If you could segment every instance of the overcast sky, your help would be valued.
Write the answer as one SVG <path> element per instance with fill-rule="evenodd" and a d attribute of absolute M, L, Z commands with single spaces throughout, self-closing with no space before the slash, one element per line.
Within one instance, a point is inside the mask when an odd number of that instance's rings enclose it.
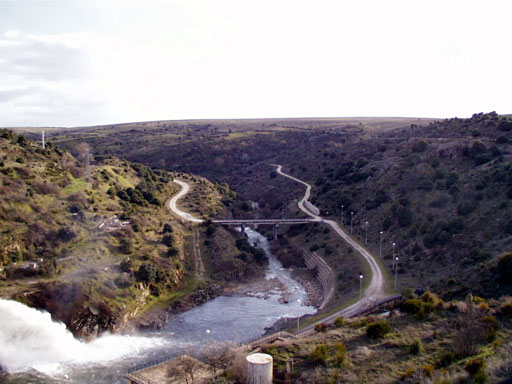
<path fill-rule="evenodd" d="M 463 117 L 482 111 L 512 112 L 512 57 L 510 20 L 512 1 L 472 1 L 356 0 L 352 1 L 292 0 L 0 0 L 0 126 L 73 126 L 149 120 L 203 118 L 372 116 Z"/>

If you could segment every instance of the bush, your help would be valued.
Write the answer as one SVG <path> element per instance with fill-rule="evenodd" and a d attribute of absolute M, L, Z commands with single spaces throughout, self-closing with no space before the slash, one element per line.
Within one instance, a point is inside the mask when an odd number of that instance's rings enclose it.
<path fill-rule="evenodd" d="M 173 231 L 173 229 L 171 225 L 167 223 L 165 223 L 163 227 L 163 228 L 162 232 L 165 233 L 172 233 Z"/>
<path fill-rule="evenodd" d="M 162 241 L 166 246 L 171 247 L 174 245 L 174 239 L 172 235 L 164 235 L 162 239 Z"/>
<path fill-rule="evenodd" d="M 422 353 L 423 351 L 423 345 L 420 339 L 416 338 L 410 346 L 409 349 L 410 353 L 414 355 L 418 355 Z"/>
<path fill-rule="evenodd" d="M 315 364 L 320 364 L 325 366 L 327 364 L 328 354 L 328 349 L 327 345 L 323 344 L 318 346 L 311 352 L 310 357 L 311 362 Z"/>
<path fill-rule="evenodd" d="M 157 271 L 155 266 L 151 264 L 145 263 L 143 263 L 135 273 L 135 277 L 136 277 L 138 281 L 144 282 L 146 283 L 155 282 L 157 278 Z"/>
<path fill-rule="evenodd" d="M 428 378 L 432 378 L 434 373 L 434 368 L 432 366 L 428 365 L 424 365 L 423 368 L 423 375 Z"/>
<path fill-rule="evenodd" d="M 334 360 L 336 365 L 342 366 L 345 364 L 346 360 L 346 347 L 342 342 L 335 344 L 335 356 Z"/>
<path fill-rule="evenodd" d="M 501 316 L 502 316 L 507 320 L 511 318 L 512 318 L 512 302 L 507 302 L 501 306 L 500 311 Z"/>
<path fill-rule="evenodd" d="M 471 377 L 473 377 L 479 372 L 485 370 L 485 361 L 481 359 L 474 359 L 476 360 L 471 360 L 466 364 L 465 369 Z"/>
<path fill-rule="evenodd" d="M 338 328 L 342 327 L 345 323 L 345 320 L 343 316 L 340 316 L 335 319 L 335 323 L 334 323 L 337 328 Z"/>
<path fill-rule="evenodd" d="M 324 323 L 319 323 L 314 326 L 314 330 L 317 332 L 326 332 L 327 328 L 327 325 Z"/>
<path fill-rule="evenodd" d="M 434 305 L 431 303 L 427 302 L 417 299 L 409 299 L 402 303 L 401 308 L 402 312 L 409 313 L 415 315 L 419 318 L 423 318 L 429 313 L 433 311 Z"/>
<path fill-rule="evenodd" d="M 130 238 L 123 238 L 120 240 L 120 244 L 119 248 L 123 253 L 128 254 L 133 253 L 134 249 L 134 243 L 132 239 Z"/>
<path fill-rule="evenodd" d="M 413 152 L 419 153 L 420 152 L 424 152 L 427 147 L 428 143 L 427 144 L 426 140 L 420 140 L 413 144 L 412 148 Z"/>
<path fill-rule="evenodd" d="M 177 248 L 173 246 L 174 247 L 169 247 L 166 254 L 167 254 L 168 257 L 172 257 L 176 256 L 179 252 Z"/>
<path fill-rule="evenodd" d="M 386 321 L 378 321 L 367 326 L 366 331 L 367 336 L 372 339 L 378 339 L 383 337 L 389 333 L 391 332 L 391 328 L 390 324 Z"/>

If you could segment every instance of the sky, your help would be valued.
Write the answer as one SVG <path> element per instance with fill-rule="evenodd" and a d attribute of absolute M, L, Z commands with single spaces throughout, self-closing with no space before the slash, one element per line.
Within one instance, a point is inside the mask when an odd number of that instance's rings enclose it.
<path fill-rule="evenodd" d="M 362 0 L 83 0 L 0 0 L 0 126 L 76 126 L 154 120 L 220 118 L 396 116 L 427 117 L 467 117 L 479 112 L 512 113 L 512 59 L 510 23 L 512 1 L 433 0 L 429 1 Z"/>

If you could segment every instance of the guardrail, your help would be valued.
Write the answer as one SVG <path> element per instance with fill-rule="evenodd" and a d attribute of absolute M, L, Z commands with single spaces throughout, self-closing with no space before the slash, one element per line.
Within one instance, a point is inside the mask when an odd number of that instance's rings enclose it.
<path fill-rule="evenodd" d="M 308 218 L 301 219 L 297 219 L 291 218 L 289 219 L 229 219 L 221 220 L 223 219 L 216 220 L 212 220 L 213 223 L 220 224 L 234 224 L 232 225 L 241 224 L 300 224 L 317 223 L 321 221 L 314 219 L 306 219 Z"/>

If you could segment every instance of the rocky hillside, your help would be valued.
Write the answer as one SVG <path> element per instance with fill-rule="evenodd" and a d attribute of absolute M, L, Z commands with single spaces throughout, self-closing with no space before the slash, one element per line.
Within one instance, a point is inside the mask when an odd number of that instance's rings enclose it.
<path fill-rule="evenodd" d="M 45 149 L 8 130 L 0 130 L 0 296 L 7 298 L 14 298 L 35 307 L 49 310 L 54 318 L 65 322 L 76 335 L 87 336 L 120 329 L 128 320 L 158 302 L 168 303 L 195 289 L 192 277 L 193 265 L 185 255 L 186 241 L 190 231 L 186 226 L 173 218 L 165 204 L 168 198 L 177 192 L 178 187 L 171 181 L 175 175 L 161 170 L 154 171 L 143 165 L 109 157 L 94 160 L 83 145 L 75 148 L 77 157 L 49 143 Z M 220 201 L 223 195 L 212 184 L 199 177 L 189 178 L 205 186 L 196 193 L 205 194 L 218 202 L 210 204 L 206 213 L 217 214 L 224 208 Z M 192 196 L 190 202 L 195 205 L 197 200 Z"/>

